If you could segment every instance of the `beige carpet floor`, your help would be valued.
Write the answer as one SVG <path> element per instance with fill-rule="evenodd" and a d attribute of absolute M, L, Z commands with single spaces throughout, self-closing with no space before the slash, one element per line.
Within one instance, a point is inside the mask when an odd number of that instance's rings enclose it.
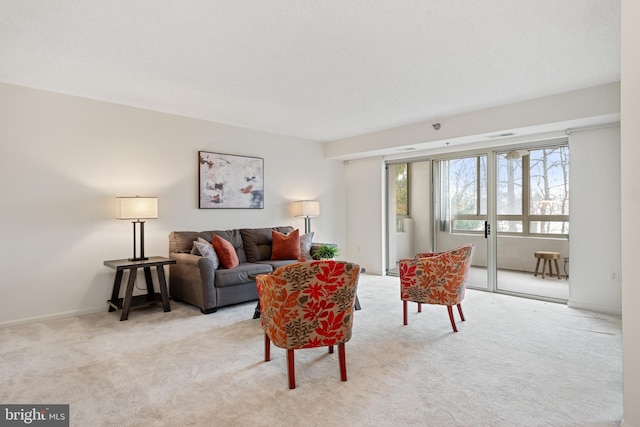
<path fill-rule="evenodd" d="M 463 306 L 467 322 L 458 322 L 460 333 L 452 333 L 445 306 L 426 306 L 419 315 L 410 304 L 409 326 L 403 326 L 398 278 L 362 275 L 358 295 L 363 308 L 355 314 L 353 338 L 347 345 L 348 382 L 340 382 L 337 354 L 329 355 L 324 348 L 296 351 L 297 389 L 287 389 L 285 350 L 272 348 L 272 361 L 263 363 L 263 336 L 259 320 L 251 320 L 255 303 L 239 304 L 205 316 L 193 307 L 173 302 L 171 313 L 163 313 L 160 306 L 132 310 L 128 321 L 119 322 L 119 313 L 103 313 L 0 329 L 0 404 L 69 403 L 71 426 L 340 426 L 618 426 L 622 417 L 622 370 L 620 318 L 574 309 L 562 305 L 469 290 Z"/>

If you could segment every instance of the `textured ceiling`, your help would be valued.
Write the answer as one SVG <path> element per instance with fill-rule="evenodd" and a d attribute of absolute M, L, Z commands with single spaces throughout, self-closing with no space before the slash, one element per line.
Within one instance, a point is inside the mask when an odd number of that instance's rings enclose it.
<path fill-rule="evenodd" d="M 181 1 L 131 0 L 0 0 L 0 81 L 315 140 L 331 140 L 620 80 L 620 0 L 185 0 Z"/>

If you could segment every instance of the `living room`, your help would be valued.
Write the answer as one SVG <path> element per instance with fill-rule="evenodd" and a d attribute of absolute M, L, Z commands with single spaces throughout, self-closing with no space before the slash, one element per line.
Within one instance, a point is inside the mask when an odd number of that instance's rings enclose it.
<path fill-rule="evenodd" d="M 103 267 L 103 260 L 131 257 L 131 223 L 115 219 L 116 196 L 158 196 L 159 218 L 146 222 L 146 254 L 167 256 L 169 232 L 176 230 L 204 230 L 289 225 L 304 229 L 303 219 L 293 217 L 289 208 L 293 200 L 310 199 L 321 201 L 321 215 L 313 219 L 314 241 L 337 243 L 343 257 L 359 263 L 372 275 L 384 273 L 384 163 L 391 159 L 475 148 L 477 136 L 510 129 L 541 128 L 525 138 L 569 137 L 576 183 L 572 188 L 572 208 L 582 213 L 571 220 L 572 285 L 569 306 L 623 316 L 625 352 L 625 425 L 640 425 L 639 411 L 632 404 L 640 394 L 636 367 L 632 366 L 640 341 L 638 317 L 632 305 L 640 300 L 631 277 L 637 249 L 629 243 L 638 236 L 631 218 L 620 218 L 620 204 L 629 212 L 636 207 L 632 157 L 639 132 L 635 119 L 625 122 L 625 114 L 637 116 L 637 101 L 624 88 L 637 88 L 638 64 L 631 63 L 625 74 L 625 59 L 634 55 L 638 36 L 623 13 L 623 82 L 603 83 L 575 91 L 562 90 L 553 95 L 441 117 L 442 129 L 434 130 L 432 117 L 412 124 L 347 136 L 326 141 L 280 134 L 144 108 L 109 99 L 107 89 L 102 101 L 66 93 L 54 84 L 19 82 L 2 75 L 0 87 L 2 157 L 0 163 L 5 197 L 3 279 L 0 289 L 0 326 L 5 327 L 104 312 L 113 282 L 113 271 Z M 264 209 L 198 209 L 198 154 L 199 150 L 263 158 L 265 174 Z M 566 135 L 566 130 L 595 117 L 599 124 L 621 121 L 621 127 L 589 128 Z M 626 273 L 625 279 L 609 280 L 610 270 Z M 629 0 L 621 2 L 629 12 L 640 12 Z M 247 114 L 261 115 L 258 99 Z M 415 154 L 397 153 L 407 147 L 417 147 Z M 601 202 L 617 198 L 618 206 Z M 32 67 L 40 66 L 48 60 L 43 58 Z M 189 101 L 175 98 L 176 105 Z"/>

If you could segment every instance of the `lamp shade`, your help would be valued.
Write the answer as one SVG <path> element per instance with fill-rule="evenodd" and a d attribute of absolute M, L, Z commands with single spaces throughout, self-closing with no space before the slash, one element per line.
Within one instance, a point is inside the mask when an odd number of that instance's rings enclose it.
<path fill-rule="evenodd" d="M 293 215 L 297 217 L 315 217 L 319 216 L 320 207 L 319 206 L 319 201 L 314 201 L 302 200 L 300 201 L 295 201 L 293 204 Z"/>
<path fill-rule="evenodd" d="M 158 218 L 158 201 L 157 197 L 141 197 L 138 196 L 134 197 L 117 197 L 117 209 L 116 218 L 125 220 L 154 219 Z"/>

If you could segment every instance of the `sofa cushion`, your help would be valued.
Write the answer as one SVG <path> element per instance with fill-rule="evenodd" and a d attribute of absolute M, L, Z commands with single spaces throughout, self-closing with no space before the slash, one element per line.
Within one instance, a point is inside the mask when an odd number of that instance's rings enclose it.
<path fill-rule="evenodd" d="M 234 246 L 228 241 L 218 235 L 214 235 L 213 242 L 213 246 L 222 266 L 227 269 L 231 269 L 239 265 L 239 261 Z"/>
<path fill-rule="evenodd" d="M 300 257 L 309 260 L 313 259 L 310 252 L 311 251 L 312 241 L 314 233 L 310 232 L 300 236 Z"/>
<path fill-rule="evenodd" d="M 220 263 L 219 259 L 212 244 L 200 237 L 195 241 L 193 243 L 193 248 L 191 252 L 196 255 L 199 255 L 207 258 L 211 258 L 213 262 L 213 268 L 216 269 L 219 267 Z"/>
<path fill-rule="evenodd" d="M 272 252 L 272 231 L 277 231 L 287 235 L 295 229 L 290 226 L 277 226 L 279 227 L 267 228 L 245 228 L 239 230 L 242 237 L 242 239 L 247 262 L 255 262 L 265 260 L 270 260 Z"/>
<path fill-rule="evenodd" d="M 221 237 L 232 244 L 236 252 L 238 259 L 240 263 L 247 262 L 242 238 L 239 229 L 233 229 L 231 230 L 221 230 L 209 231 L 213 240 L 213 235 L 217 235 Z"/>
<path fill-rule="evenodd" d="M 263 261 L 257 261 L 256 264 L 261 264 L 270 265 L 273 270 L 275 270 L 280 267 L 294 263 L 299 262 L 296 260 L 265 260 Z"/>
<path fill-rule="evenodd" d="M 272 251 L 271 260 L 281 260 L 298 259 L 300 256 L 300 245 L 299 230 L 297 229 L 286 235 L 277 231 L 272 231 Z"/>
<path fill-rule="evenodd" d="M 250 275 L 267 274 L 274 270 L 270 265 L 266 264 L 243 263 L 232 269 L 221 269 L 216 271 L 215 278 L 215 287 L 223 287 L 232 286 L 244 283 L 252 282 L 253 280 L 248 277 Z"/>

